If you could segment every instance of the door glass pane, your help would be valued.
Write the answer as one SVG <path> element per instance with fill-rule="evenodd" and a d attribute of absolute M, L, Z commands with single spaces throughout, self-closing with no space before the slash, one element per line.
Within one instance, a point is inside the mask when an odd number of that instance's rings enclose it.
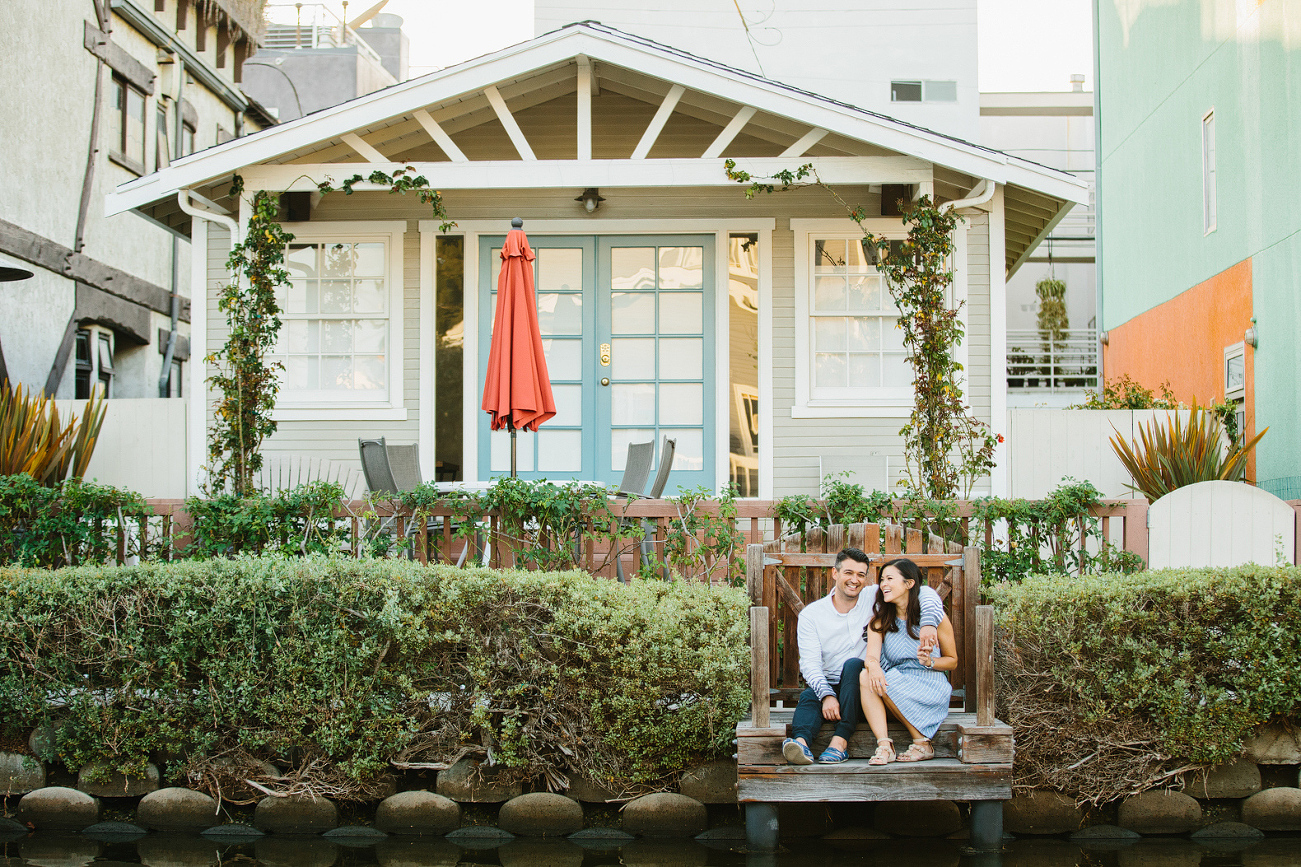
<path fill-rule="evenodd" d="M 578 335 L 582 333 L 582 296 L 578 294 L 550 294 L 538 294 L 539 325 L 541 334 Z"/>
<path fill-rule="evenodd" d="M 641 289 L 655 288 L 655 264 L 653 247 L 616 247 L 611 250 L 611 268 L 612 288 L 616 290 Z"/>
<path fill-rule="evenodd" d="M 538 446 L 538 470 L 544 472 L 563 472 L 568 473 L 582 471 L 582 433 L 577 430 L 548 430 L 545 426 L 537 432 Z"/>
<path fill-rule="evenodd" d="M 660 340 L 660 356 L 659 375 L 661 379 L 701 379 L 703 375 L 703 340 L 699 338 L 666 338 Z"/>
<path fill-rule="evenodd" d="M 695 471 L 700 471 L 704 469 L 704 461 L 703 432 L 699 429 L 672 429 L 660 428 L 660 434 L 676 440 L 676 448 L 673 466 L 674 470 Z"/>
<path fill-rule="evenodd" d="M 649 380 L 655 378 L 655 338 L 613 338 L 612 343 L 610 377 L 616 380 Z"/>
<path fill-rule="evenodd" d="M 578 380 L 582 378 L 581 364 L 582 340 L 570 339 L 547 339 L 542 341 L 549 375 L 552 380 Z"/>
<path fill-rule="evenodd" d="M 536 251 L 538 261 L 537 280 L 537 292 L 571 291 L 581 291 L 583 287 L 582 263 L 583 249 L 559 249 L 543 248 Z"/>
<path fill-rule="evenodd" d="M 679 384 L 661 383 L 660 388 L 659 420 L 661 424 L 679 424 L 694 425 L 703 423 L 703 385 L 698 383 L 683 383 Z"/>
<path fill-rule="evenodd" d="M 613 429 L 610 433 L 611 439 L 611 469 L 616 472 L 621 472 L 625 469 L 628 445 L 632 443 L 643 443 L 655 440 L 655 429 Z"/>
<path fill-rule="evenodd" d="M 617 334 L 653 334 L 655 329 L 654 314 L 654 294 L 646 292 L 627 293 L 615 292 L 612 296 L 612 317 L 611 330 Z"/>
<path fill-rule="evenodd" d="M 703 247 L 662 247 L 659 251 L 659 288 L 664 289 L 680 289 L 701 288 L 703 284 Z"/>
<path fill-rule="evenodd" d="M 653 425 L 655 421 L 655 386 L 651 383 L 611 384 L 611 423 L 615 425 Z"/>
<path fill-rule="evenodd" d="M 502 264 L 501 258 L 502 248 L 493 248 L 490 252 L 490 288 L 495 291 L 498 286 Z"/>
<path fill-rule="evenodd" d="M 582 384 L 552 385 L 553 396 L 556 406 L 557 412 L 556 416 L 544 424 L 543 429 L 553 426 L 580 426 L 582 422 Z"/>
<path fill-rule="evenodd" d="M 490 432 L 490 469 L 494 472 L 510 472 L 510 435 L 507 430 Z M 534 433 L 519 431 L 517 435 L 517 472 L 532 472 L 534 468 Z"/>
<path fill-rule="evenodd" d="M 659 295 L 660 305 L 660 334 L 702 334 L 703 295 L 697 292 L 687 292 L 685 293 L 665 293 Z"/>

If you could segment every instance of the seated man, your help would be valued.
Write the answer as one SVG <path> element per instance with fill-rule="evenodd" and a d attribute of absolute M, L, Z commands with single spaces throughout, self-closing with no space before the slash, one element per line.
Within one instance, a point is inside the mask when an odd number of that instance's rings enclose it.
<path fill-rule="evenodd" d="M 834 735 L 818 759 L 820 763 L 845 762 L 848 742 L 862 716 L 859 676 L 864 667 L 865 628 L 870 618 L 878 587 L 868 584 L 868 555 L 857 548 L 846 548 L 838 554 L 833 572 L 834 588 L 830 594 L 807 605 L 799 615 L 797 632 L 800 670 L 808 686 L 801 694 L 792 723 L 792 736 L 783 741 L 782 752 L 789 763 L 810 765 L 815 760 L 810 748 L 824 720 L 836 723 Z M 945 617 L 942 602 L 934 590 L 924 585 L 920 594 L 921 615 L 920 652 L 928 656 L 937 639 L 937 627 Z"/>

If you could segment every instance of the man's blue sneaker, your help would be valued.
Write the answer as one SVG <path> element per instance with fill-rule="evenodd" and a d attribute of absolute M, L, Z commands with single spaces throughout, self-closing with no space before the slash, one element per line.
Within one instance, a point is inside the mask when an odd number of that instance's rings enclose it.
<path fill-rule="evenodd" d="M 823 764 L 840 763 L 847 761 L 847 754 L 844 750 L 828 747 L 823 752 L 818 758 L 818 762 Z"/>
<path fill-rule="evenodd" d="M 814 763 L 814 757 L 809 748 L 799 741 L 792 738 L 785 738 L 782 743 L 782 752 L 788 763 L 799 765 L 808 765 Z"/>

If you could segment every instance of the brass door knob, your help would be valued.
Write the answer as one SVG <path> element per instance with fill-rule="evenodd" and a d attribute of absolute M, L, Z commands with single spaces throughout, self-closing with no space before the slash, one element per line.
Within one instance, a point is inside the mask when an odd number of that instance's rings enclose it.
<path fill-rule="evenodd" d="M 604 386 L 609 386 L 610 384 L 610 380 L 607 376 L 607 378 L 602 378 L 601 381 L 601 385 Z"/>

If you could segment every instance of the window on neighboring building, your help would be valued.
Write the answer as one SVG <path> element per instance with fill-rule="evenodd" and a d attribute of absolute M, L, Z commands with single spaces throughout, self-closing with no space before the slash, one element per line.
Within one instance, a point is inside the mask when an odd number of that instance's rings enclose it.
<path fill-rule="evenodd" d="M 304 232 L 288 247 L 285 266 L 292 279 L 277 292 L 282 322 L 275 358 L 284 365 L 279 403 L 281 407 L 340 406 L 401 407 L 401 256 L 402 224 L 355 224 L 359 231 L 312 238 Z"/>
<path fill-rule="evenodd" d="M 188 123 L 183 123 L 182 127 L 181 154 L 183 156 L 188 155 L 195 152 L 197 131 L 196 128 Z"/>
<path fill-rule="evenodd" d="M 145 173 L 146 146 L 145 135 L 145 113 L 146 109 L 145 94 L 121 77 L 114 75 L 112 79 L 112 103 L 108 127 L 109 156 L 127 168 L 140 174 Z"/>
<path fill-rule="evenodd" d="M 1238 343 L 1224 349 L 1224 397 L 1226 401 L 1245 399 L 1245 343 Z"/>
<path fill-rule="evenodd" d="M 76 399 L 89 399 L 94 388 L 99 387 L 105 397 L 113 397 L 114 358 L 114 338 L 112 332 L 99 326 L 89 326 L 77 331 L 75 337 L 75 384 L 74 395 Z"/>
<path fill-rule="evenodd" d="M 165 105 L 161 99 L 157 102 L 156 121 L 156 130 L 155 143 L 156 147 L 155 162 L 155 168 L 160 169 L 170 166 L 171 153 L 170 138 L 168 131 L 168 113 Z"/>
<path fill-rule="evenodd" d="M 1215 229 L 1217 224 L 1216 169 L 1215 120 L 1214 110 L 1206 114 L 1202 121 L 1202 141 L 1204 200 L 1204 230 L 1207 234 Z"/>
<path fill-rule="evenodd" d="M 891 81 L 891 102 L 957 102 L 957 86 L 955 80 L 925 80 L 923 81 Z"/>

